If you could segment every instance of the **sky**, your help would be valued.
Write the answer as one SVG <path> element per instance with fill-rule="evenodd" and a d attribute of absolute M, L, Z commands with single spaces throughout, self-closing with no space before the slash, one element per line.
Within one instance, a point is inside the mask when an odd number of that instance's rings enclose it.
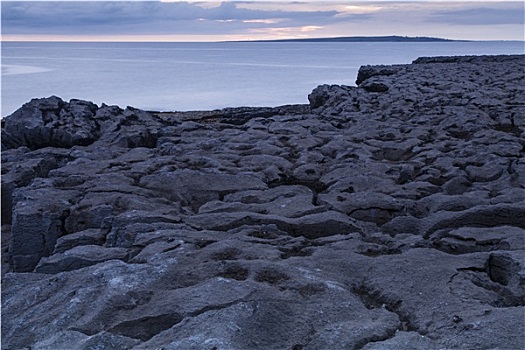
<path fill-rule="evenodd" d="M 300 0 L 296 1 L 272 0 L 268 1 L 127 1 L 1 1 L 1 31 L 2 41 L 33 40 L 58 41 L 214 41 L 333 37 L 344 36 L 380 36 L 384 35 L 427 36 L 454 39 L 477 40 L 524 40 L 524 1 L 504 1 L 500 0 L 478 1 L 469 0 L 457 1 L 430 0 L 350 1 L 331 0 L 317 1 Z"/>

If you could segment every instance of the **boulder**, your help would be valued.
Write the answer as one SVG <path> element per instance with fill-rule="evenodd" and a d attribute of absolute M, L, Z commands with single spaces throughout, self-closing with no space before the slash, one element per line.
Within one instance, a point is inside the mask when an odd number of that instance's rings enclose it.
<path fill-rule="evenodd" d="M 25 146 L 34 149 L 49 147 L 69 148 L 75 145 L 88 145 L 94 142 L 98 137 L 98 125 L 94 117 L 98 107 L 91 102 L 76 100 L 72 100 L 67 104 L 55 95 L 48 98 L 32 100 L 13 113 L 11 118 L 6 119 L 5 126 L 2 131 L 2 149 L 16 148 L 21 146 Z"/>

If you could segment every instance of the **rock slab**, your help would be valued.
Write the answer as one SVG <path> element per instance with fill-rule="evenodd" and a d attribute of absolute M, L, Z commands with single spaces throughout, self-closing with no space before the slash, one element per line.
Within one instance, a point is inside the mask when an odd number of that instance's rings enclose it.
<path fill-rule="evenodd" d="M 313 349 L 525 349 L 525 75 L 525 56 L 422 57 L 408 65 L 361 67 L 355 86 L 321 85 L 309 95 L 310 105 L 293 105 L 270 108 L 233 108 L 211 111 L 162 113 L 52 97 L 32 100 L 2 122 L 2 349 Z"/>

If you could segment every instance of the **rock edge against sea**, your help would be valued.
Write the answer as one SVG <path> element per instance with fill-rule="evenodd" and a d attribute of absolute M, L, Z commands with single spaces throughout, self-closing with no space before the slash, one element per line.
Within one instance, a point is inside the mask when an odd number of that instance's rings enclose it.
<path fill-rule="evenodd" d="M 360 67 L 356 87 L 320 85 L 309 96 L 310 105 L 294 105 L 271 108 L 234 108 L 214 111 L 160 113 L 53 97 L 32 100 L 2 122 L 2 349 L 289 349 L 521 349 L 525 347 L 525 55 L 420 58 L 408 65 Z"/>

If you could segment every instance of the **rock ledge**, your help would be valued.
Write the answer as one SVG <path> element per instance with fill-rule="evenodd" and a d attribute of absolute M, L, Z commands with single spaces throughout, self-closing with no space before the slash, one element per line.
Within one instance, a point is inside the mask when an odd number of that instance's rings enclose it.
<path fill-rule="evenodd" d="M 322 84 L 309 95 L 310 105 L 293 105 L 270 108 L 234 108 L 212 111 L 160 113 L 53 97 L 31 100 L 2 122 L 2 349 L 404 349 L 524 349 L 525 260 L 525 56 L 421 57 L 409 65 L 361 67 L 355 87 Z"/>

